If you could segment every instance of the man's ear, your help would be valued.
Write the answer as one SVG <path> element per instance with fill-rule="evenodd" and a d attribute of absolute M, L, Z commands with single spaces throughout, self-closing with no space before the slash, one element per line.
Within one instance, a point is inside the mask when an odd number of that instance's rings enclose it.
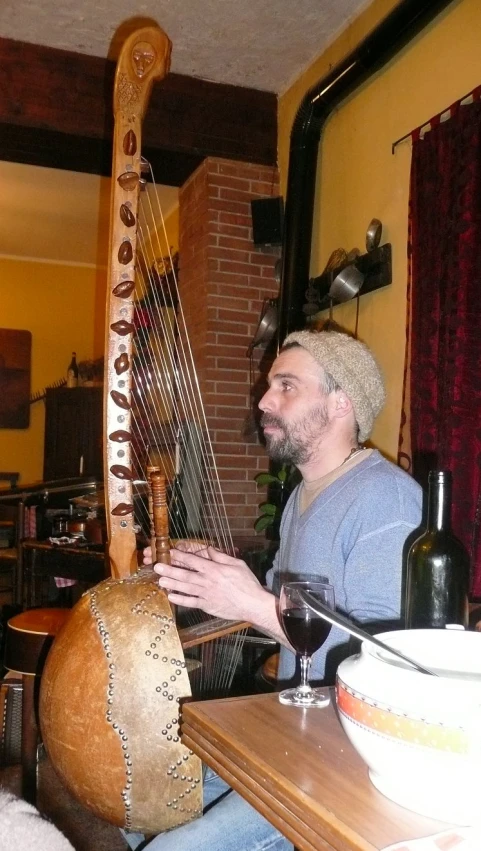
<path fill-rule="evenodd" d="M 336 396 L 334 410 L 334 416 L 338 418 L 343 418 L 351 413 L 353 410 L 352 402 L 351 401 L 344 391 L 337 391 Z"/>

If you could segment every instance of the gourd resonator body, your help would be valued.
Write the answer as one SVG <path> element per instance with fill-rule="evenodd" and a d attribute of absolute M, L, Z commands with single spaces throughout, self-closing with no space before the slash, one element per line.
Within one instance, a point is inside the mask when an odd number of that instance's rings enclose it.
<path fill-rule="evenodd" d="M 55 769 L 74 796 L 85 806 L 112 824 L 146 833 L 156 833 L 170 829 L 200 815 L 202 807 L 201 762 L 179 740 L 179 713 L 182 700 L 191 694 L 186 664 L 169 602 L 159 587 L 156 575 L 150 570 L 142 570 L 125 579 L 104 581 L 85 594 L 75 607 L 49 653 L 42 677 L 40 703 L 42 737 Z"/>

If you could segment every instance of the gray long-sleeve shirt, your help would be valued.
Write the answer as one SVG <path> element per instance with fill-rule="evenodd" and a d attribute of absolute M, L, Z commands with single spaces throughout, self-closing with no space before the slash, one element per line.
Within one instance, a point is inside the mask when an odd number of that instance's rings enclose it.
<path fill-rule="evenodd" d="M 285 508 L 281 524 L 281 543 L 272 568 L 267 575 L 267 584 L 278 594 L 283 581 L 314 575 L 327 580 L 334 585 L 337 609 L 356 621 L 363 622 L 394 621 L 400 617 L 403 551 L 408 536 L 421 525 L 422 489 L 412 478 L 385 458 L 375 449 L 370 456 L 328 486 L 300 516 L 299 511 L 299 487 L 295 489 Z M 313 656 L 311 679 L 332 681 L 337 664 L 349 653 L 349 635 L 333 626 L 325 645 Z M 279 680 L 291 679 L 295 672 L 295 657 L 288 649 L 281 648 Z"/>

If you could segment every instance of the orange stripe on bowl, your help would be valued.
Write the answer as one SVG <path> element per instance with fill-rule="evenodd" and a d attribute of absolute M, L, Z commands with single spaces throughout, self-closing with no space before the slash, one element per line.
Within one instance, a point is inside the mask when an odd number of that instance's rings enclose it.
<path fill-rule="evenodd" d="M 469 748 L 468 738 L 466 732 L 460 728 L 447 727 L 421 719 L 409 717 L 405 714 L 401 714 L 390 708 L 383 706 L 375 705 L 362 695 L 355 693 L 338 679 L 336 690 L 337 702 L 340 712 L 357 724 L 394 739 L 419 746 L 426 747 L 448 752 L 463 754 L 468 752 Z"/>

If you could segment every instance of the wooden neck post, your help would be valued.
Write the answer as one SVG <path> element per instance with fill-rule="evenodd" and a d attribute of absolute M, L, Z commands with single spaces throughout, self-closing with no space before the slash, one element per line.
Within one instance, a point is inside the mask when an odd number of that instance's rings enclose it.
<path fill-rule="evenodd" d="M 159 472 L 152 472 L 150 478 L 152 497 L 153 519 L 155 539 L 155 553 L 152 554 L 156 562 L 170 564 L 170 550 L 169 527 L 165 476 Z"/>

